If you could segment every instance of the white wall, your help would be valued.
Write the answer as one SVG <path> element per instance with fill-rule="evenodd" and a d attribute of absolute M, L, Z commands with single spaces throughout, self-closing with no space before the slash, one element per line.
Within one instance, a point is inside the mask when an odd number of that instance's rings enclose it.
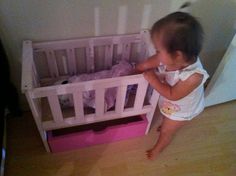
<path fill-rule="evenodd" d="M 185 0 L 49 0 L 0 0 L 0 35 L 9 58 L 13 82 L 20 91 L 21 63 L 21 54 L 22 40 L 27 39 L 38 41 L 61 39 L 99 35 L 107 35 L 119 33 L 135 33 L 140 31 L 141 27 L 150 27 L 155 21 L 178 8 Z M 236 0 L 190 0 L 194 2 L 189 10 L 193 15 L 197 16 L 203 25 L 206 33 L 205 47 L 202 52 L 201 57 L 205 66 L 212 76 L 235 32 L 234 26 L 236 19 Z M 99 23 L 95 23 L 95 18 L 99 19 Z M 119 19 L 119 9 L 122 12 Z"/>
<path fill-rule="evenodd" d="M 197 17 L 198 17 L 204 28 L 205 32 L 205 40 L 204 47 L 202 51 L 201 58 L 203 58 L 203 63 L 211 76 L 212 76 L 223 56 L 234 35 L 236 31 L 236 0 L 199 0 L 194 3 L 190 12 Z"/>
<path fill-rule="evenodd" d="M 6 48 L 10 64 L 13 82 L 17 87 L 23 101 L 25 96 L 20 93 L 21 63 L 21 58 L 22 40 L 29 39 L 35 41 L 66 39 L 98 35 L 109 35 L 118 33 L 135 33 L 139 32 L 142 26 L 149 27 L 157 20 L 168 13 L 171 2 L 171 0 L 131 0 L 127 1 L 123 0 L 46 0 L 0 0 L 0 35 L 3 41 L 4 47 Z M 95 17 L 94 8 L 99 7 L 99 29 L 95 30 Z M 119 22 L 122 27 L 118 26 L 119 12 L 119 8 L 122 12 L 126 11 L 127 16 L 124 20 L 124 16 Z M 146 22 L 142 22 L 145 4 L 147 10 L 144 18 Z M 95 32 L 99 30 L 99 34 Z"/>
<path fill-rule="evenodd" d="M 235 35 L 230 45 L 229 45 L 228 49 L 218 67 L 213 77 L 206 90 L 206 106 L 210 106 L 228 101 L 236 99 L 236 70 L 235 72 L 236 66 L 236 35 Z"/>

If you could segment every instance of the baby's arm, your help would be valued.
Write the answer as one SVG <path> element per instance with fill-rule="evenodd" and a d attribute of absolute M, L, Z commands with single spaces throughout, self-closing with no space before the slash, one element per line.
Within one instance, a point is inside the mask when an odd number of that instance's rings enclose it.
<path fill-rule="evenodd" d="M 134 74 L 139 74 L 144 72 L 144 71 L 158 67 L 159 63 L 160 63 L 156 54 L 152 56 L 148 58 L 148 59 L 141 63 L 137 64 L 134 70 Z"/>
<path fill-rule="evenodd" d="M 175 101 L 180 99 L 186 96 L 190 93 L 197 87 L 201 84 L 203 77 L 203 75 L 196 73 L 190 76 L 187 80 L 183 81 L 180 81 L 175 85 L 173 87 L 167 84 L 161 82 L 153 71 L 148 71 L 144 73 L 144 76 L 153 88 L 156 90 L 163 96 L 170 100 Z"/>

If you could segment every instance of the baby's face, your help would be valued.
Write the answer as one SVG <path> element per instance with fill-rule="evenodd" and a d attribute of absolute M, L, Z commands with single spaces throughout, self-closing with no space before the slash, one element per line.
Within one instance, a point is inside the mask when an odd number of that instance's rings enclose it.
<path fill-rule="evenodd" d="M 154 35 L 152 39 L 152 41 L 156 50 L 156 53 L 159 61 L 165 65 L 167 66 L 174 67 L 178 67 L 180 65 L 184 64 L 185 62 L 183 58 L 178 59 L 180 58 L 175 57 L 175 55 L 169 53 L 166 49 L 167 48 L 164 48 L 161 42 L 162 41 L 160 36 L 158 35 Z"/>
<path fill-rule="evenodd" d="M 172 55 L 168 53 L 166 49 L 163 46 L 161 42 L 161 38 L 160 35 L 154 35 L 152 39 L 152 41 L 156 50 L 156 53 L 160 62 L 161 62 L 165 65 L 173 65 L 174 63 L 174 59 Z"/>

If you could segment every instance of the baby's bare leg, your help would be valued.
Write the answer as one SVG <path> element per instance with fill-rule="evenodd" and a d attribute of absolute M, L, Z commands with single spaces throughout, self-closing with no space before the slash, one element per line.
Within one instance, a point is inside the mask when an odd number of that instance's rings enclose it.
<path fill-rule="evenodd" d="M 147 151 L 147 155 L 148 159 L 153 159 L 166 147 L 167 147 L 170 142 L 171 142 L 174 135 L 178 130 L 179 129 L 188 122 L 186 121 L 176 121 L 169 119 L 166 117 L 164 117 L 162 125 L 160 132 L 160 135 L 158 140 L 156 144 L 151 149 Z"/>
<path fill-rule="evenodd" d="M 164 116 L 161 114 L 160 114 L 157 121 L 157 130 L 156 128 L 157 132 L 160 132 L 161 131 L 161 127 L 163 123 Z"/>

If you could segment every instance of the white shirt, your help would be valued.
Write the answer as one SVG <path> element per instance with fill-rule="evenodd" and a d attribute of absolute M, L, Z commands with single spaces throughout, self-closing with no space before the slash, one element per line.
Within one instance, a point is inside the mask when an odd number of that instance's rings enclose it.
<path fill-rule="evenodd" d="M 195 117 L 203 111 L 205 105 L 204 104 L 204 84 L 208 77 L 209 77 L 208 73 L 204 70 L 200 61 L 198 57 L 196 62 L 192 64 L 181 70 L 171 71 L 166 71 L 165 67 L 162 63 L 158 68 L 160 74 L 164 76 L 166 81 L 170 86 L 174 86 L 179 80 L 184 81 L 188 79 L 192 74 L 197 73 L 201 74 L 203 75 L 203 79 L 200 85 L 196 88 L 190 93 L 186 96 L 176 101 L 172 101 L 162 96 L 160 96 L 158 106 L 159 104 L 160 111 L 163 115 L 173 120 L 183 121 L 184 120 L 190 120 Z"/>

